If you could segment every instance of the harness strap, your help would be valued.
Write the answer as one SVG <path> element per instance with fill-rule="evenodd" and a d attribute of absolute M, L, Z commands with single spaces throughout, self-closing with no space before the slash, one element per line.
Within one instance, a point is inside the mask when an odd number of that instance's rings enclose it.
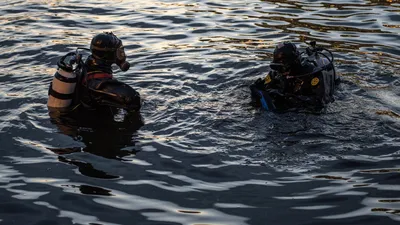
<path fill-rule="evenodd" d="M 90 73 L 92 74 L 87 74 L 87 76 L 82 80 L 82 84 L 84 84 L 85 85 L 87 81 L 94 79 L 100 79 L 107 78 L 111 79 L 113 78 L 112 74 L 104 73 Z"/>
<path fill-rule="evenodd" d="M 54 76 L 55 76 L 56 79 L 65 83 L 75 83 L 77 82 L 77 78 L 76 77 L 72 78 L 65 77 L 63 76 L 57 71 Z"/>
<path fill-rule="evenodd" d="M 333 67 L 331 63 L 326 65 L 325 65 L 321 67 L 319 67 L 313 71 L 309 73 L 304 74 L 295 76 L 287 76 L 284 78 L 289 79 L 290 79 L 302 77 L 310 76 L 325 70 L 329 70 L 328 71 L 332 69 Z"/>
<path fill-rule="evenodd" d="M 52 89 L 52 85 L 51 84 L 48 92 L 48 95 L 50 95 L 58 99 L 66 100 L 70 100 L 74 98 L 75 93 L 67 94 L 60 93 Z"/>

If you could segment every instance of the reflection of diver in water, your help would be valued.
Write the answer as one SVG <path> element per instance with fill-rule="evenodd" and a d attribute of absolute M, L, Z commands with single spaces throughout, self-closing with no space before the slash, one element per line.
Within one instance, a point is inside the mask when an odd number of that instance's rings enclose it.
<path fill-rule="evenodd" d="M 60 117 L 52 117 L 51 122 L 55 124 L 60 132 L 69 136 L 76 140 L 84 143 L 86 147 L 60 148 L 53 148 L 49 150 L 61 155 L 76 152 L 80 152 L 82 151 L 101 156 L 106 158 L 121 159 L 126 156 L 133 155 L 138 152 L 133 148 L 136 142 L 134 137 L 136 132 L 143 124 L 141 121 L 141 114 L 137 113 L 130 116 L 130 121 L 128 122 L 102 121 L 99 125 L 99 120 L 103 118 L 92 115 L 82 115 L 77 119 L 66 116 Z"/>
<path fill-rule="evenodd" d="M 333 93 L 339 80 L 336 74 L 333 62 L 333 55 L 329 50 L 320 47 L 316 47 L 315 42 L 311 42 L 311 47 L 307 48 L 306 52 L 300 53 L 294 44 L 289 42 L 285 42 L 277 45 L 274 51 L 274 55 L 273 62 L 269 65 L 272 69 L 264 79 L 259 78 L 250 86 L 252 99 L 252 103 L 257 106 L 261 106 L 265 109 L 273 111 L 283 111 L 291 109 L 310 109 L 319 111 L 327 104 L 334 101 Z M 328 57 L 323 51 L 328 52 L 331 57 Z M 307 57 L 301 56 L 306 53 Z"/>
<path fill-rule="evenodd" d="M 78 167 L 79 172 L 86 176 L 105 179 L 114 179 L 120 177 L 114 174 L 110 174 L 106 172 L 95 168 L 92 164 L 82 160 L 78 160 L 66 155 L 77 152 L 85 152 L 110 159 L 125 160 L 125 157 L 136 155 L 138 151 L 135 148 L 136 141 L 135 136 L 136 131 L 143 125 L 141 116 L 138 112 L 130 115 L 130 121 L 120 122 L 116 122 L 112 120 L 104 120 L 99 123 L 99 121 L 105 117 L 89 114 L 83 114 L 76 118 L 67 116 L 56 116 L 51 118 L 51 122 L 56 125 L 60 132 L 71 137 L 77 141 L 81 142 L 86 146 L 82 147 L 48 147 L 49 150 L 57 154 L 59 162 L 67 163 Z"/>
<path fill-rule="evenodd" d="M 119 178 L 116 175 L 94 168 L 92 164 L 84 161 L 75 159 L 66 155 L 77 152 L 85 152 L 107 158 L 112 159 L 122 160 L 126 157 L 134 155 L 138 152 L 134 147 L 136 143 L 135 136 L 136 131 L 144 124 L 141 121 L 141 117 L 139 113 L 135 113 L 130 122 L 119 123 L 111 121 L 104 121 L 105 123 L 99 125 L 99 120 L 103 117 L 99 117 L 88 114 L 89 115 L 82 115 L 77 119 L 66 116 L 58 117 L 52 117 L 51 122 L 55 124 L 60 132 L 73 138 L 78 141 L 82 142 L 86 145 L 83 147 L 48 147 L 49 150 L 57 154 L 59 162 L 67 163 L 78 167 L 79 172 L 86 176 L 105 179 L 110 179 Z"/>
<path fill-rule="evenodd" d="M 122 71 L 127 71 L 131 65 L 127 61 L 122 41 L 112 33 L 103 33 L 97 35 L 92 39 L 90 47 L 91 55 L 83 62 L 82 55 L 78 51 L 69 53 L 60 59 L 58 63 L 58 69 L 50 86 L 49 91 L 48 106 L 50 113 L 55 114 L 69 115 L 76 114 L 78 115 L 83 112 L 94 111 L 96 115 L 116 115 L 119 109 L 123 109 L 130 113 L 134 113 L 139 111 L 141 107 L 141 101 L 139 93 L 128 85 L 113 78 L 112 64 L 117 64 Z"/>

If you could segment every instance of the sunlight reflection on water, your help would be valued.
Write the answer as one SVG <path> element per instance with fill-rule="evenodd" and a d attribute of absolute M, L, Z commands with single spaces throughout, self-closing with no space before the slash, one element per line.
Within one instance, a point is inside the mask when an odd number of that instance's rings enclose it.
<path fill-rule="evenodd" d="M 246 1 L 178 1 L 156 0 L 70 1 L 48 0 L 12 1 L 0 2 L 0 68 L 0 135 L 2 155 L 0 159 L 0 217 L 3 224 L 133 224 L 229 224 L 396 224 L 400 220 L 398 192 L 400 131 L 399 72 L 400 64 L 399 19 L 400 5 L 397 1 L 365 0 L 349 1 L 286 1 L 282 0 Z M 146 124 L 141 127 L 118 127 L 122 124 L 109 124 L 108 130 L 100 126 L 104 121 L 80 124 L 78 120 L 60 124 L 50 121 L 46 106 L 48 86 L 56 69 L 57 59 L 78 47 L 87 47 L 93 35 L 102 31 L 113 31 L 123 42 L 132 68 L 126 73 L 117 72 L 116 77 L 138 90 L 144 99 L 142 114 Z M 284 40 L 293 41 L 303 50 L 311 39 L 332 50 L 335 55 L 337 69 L 344 81 L 336 94 L 336 101 L 321 115 L 298 113 L 275 114 L 257 110 L 248 105 L 249 97 L 248 85 L 257 78 L 266 75 L 275 44 Z"/>

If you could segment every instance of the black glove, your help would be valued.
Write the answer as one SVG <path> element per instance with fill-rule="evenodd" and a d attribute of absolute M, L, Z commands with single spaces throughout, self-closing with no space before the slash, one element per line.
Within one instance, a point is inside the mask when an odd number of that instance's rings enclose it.
<path fill-rule="evenodd" d="M 259 78 L 251 85 L 258 89 L 265 89 L 264 80 L 260 78 Z"/>
<path fill-rule="evenodd" d="M 249 88 L 250 88 L 252 96 L 252 98 L 257 99 L 261 98 L 259 96 L 259 92 L 260 90 L 264 91 L 265 89 L 264 81 L 260 78 L 259 78 L 252 84 L 251 84 Z"/>

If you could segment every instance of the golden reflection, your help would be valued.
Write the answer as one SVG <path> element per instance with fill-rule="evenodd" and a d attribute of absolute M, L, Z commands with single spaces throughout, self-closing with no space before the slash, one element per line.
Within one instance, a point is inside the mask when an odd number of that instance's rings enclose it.
<path fill-rule="evenodd" d="M 389 85 L 379 85 L 369 84 L 366 84 L 362 85 L 358 85 L 364 89 L 376 90 L 380 90 L 389 88 Z"/>
<path fill-rule="evenodd" d="M 211 43 L 216 43 L 235 44 L 239 44 L 235 46 L 231 46 L 231 47 L 239 49 L 246 49 L 250 48 L 261 49 L 274 48 L 276 43 L 272 41 L 260 40 L 261 39 L 237 38 L 230 38 L 219 36 L 213 36 L 215 37 L 200 38 L 200 41 Z"/>
<path fill-rule="evenodd" d="M 397 200 L 391 199 L 393 200 L 388 199 L 390 200 L 378 200 L 378 202 L 387 203 L 395 203 L 400 202 L 400 199 L 395 199 Z"/>
<path fill-rule="evenodd" d="M 24 20 L 29 20 L 36 21 L 41 19 L 37 16 L 35 16 L 31 14 L 28 15 L 24 14 L 26 15 L 12 16 L 4 16 L 0 17 L 0 21 L 9 22 Z"/>
<path fill-rule="evenodd" d="M 369 1 L 374 4 L 371 5 L 392 5 L 392 3 L 398 3 L 398 0 L 371 0 Z"/>
<path fill-rule="evenodd" d="M 372 208 L 371 211 L 374 212 L 384 212 L 397 215 L 400 215 L 400 210 L 395 209 L 379 208 Z"/>
<path fill-rule="evenodd" d="M 172 6 L 187 7 L 196 7 L 200 4 L 196 3 L 171 3 L 159 2 L 156 4 L 163 6 L 171 7 Z"/>
<path fill-rule="evenodd" d="M 356 184 L 352 186 L 356 188 L 359 187 L 366 187 L 371 185 L 369 184 Z"/>
<path fill-rule="evenodd" d="M 332 3 L 321 3 L 324 7 L 329 8 L 335 8 L 341 10 L 347 10 L 352 8 L 356 8 L 358 10 L 362 9 L 371 10 L 371 6 L 381 5 L 386 6 L 392 6 L 390 5 L 394 2 L 391 0 L 370 0 L 370 2 L 369 3 L 355 4 L 350 4 Z"/>
<path fill-rule="evenodd" d="M 14 97 L 23 96 L 21 94 L 13 93 L 7 93 L 6 95 L 10 97 Z"/>
<path fill-rule="evenodd" d="M 176 210 L 181 213 L 192 214 L 201 214 L 201 212 L 199 211 L 185 210 Z"/>
<path fill-rule="evenodd" d="M 329 40 L 308 35 L 298 31 L 292 31 L 290 32 L 299 34 L 298 41 L 305 43 L 311 40 L 315 40 L 318 43 L 324 45 L 328 44 L 330 49 L 336 53 L 351 54 L 351 53 L 358 54 L 365 54 L 368 59 L 365 59 L 365 62 L 372 62 L 390 67 L 395 67 L 400 65 L 400 61 L 396 59 L 396 56 L 382 52 L 360 52 L 359 50 L 363 48 L 367 48 L 386 47 L 375 44 L 371 44 L 351 42 L 344 40 Z M 200 41 L 211 43 L 216 45 L 208 46 L 206 47 L 221 50 L 229 50 L 234 49 L 249 50 L 253 49 L 255 50 L 270 49 L 271 52 L 263 52 L 256 56 L 262 60 L 272 59 L 272 50 L 275 46 L 277 42 L 257 39 L 243 38 L 231 38 L 220 36 L 212 36 L 205 38 L 200 38 Z M 337 59 L 335 61 L 342 64 L 356 64 L 363 63 L 358 59 L 356 61 Z M 366 88 L 372 88 L 379 89 L 388 87 L 388 85 L 383 85 L 379 86 L 375 85 Z M 220 43 L 227 44 L 226 48 Z"/>
<path fill-rule="evenodd" d="M 257 39 L 250 39 L 230 38 L 218 36 L 204 38 L 200 38 L 200 41 L 211 43 L 237 44 L 239 45 L 230 45 L 229 48 L 232 49 L 232 48 L 248 50 L 249 49 L 271 49 L 271 50 L 275 47 L 276 43 L 275 41 L 269 41 Z M 358 52 L 359 49 L 364 48 L 371 47 L 375 47 L 378 45 L 374 44 L 350 43 L 347 41 L 328 40 L 302 34 L 298 37 L 299 41 L 304 43 L 310 40 L 315 40 L 319 43 L 325 43 L 329 44 L 331 49 L 338 53 L 342 52 L 348 54 L 352 52 Z M 341 60 L 335 60 L 338 62 L 342 62 L 348 64 L 357 64 L 358 62 L 345 61 Z M 265 54 L 265 57 L 272 57 L 271 53 L 265 52 L 262 53 Z M 213 46 L 218 49 L 222 49 L 221 44 Z M 383 55 L 389 57 L 389 54 L 380 53 Z M 293 33 L 302 33 L 294 31 Z M 394 63 L 390 63 L 392 67 Z M 386 62 L 383 61 L 382 64 Z"/>
<path fill-rule="evenodd" d="M 261 2 L 275 3 L 279 5 L 280 4 L 287 4 L 289 6 L 293 6 L 297 8 L 301 8 L 302 6 L 298 3 L 296 1 L 290 0 L 261 0 Z"/>
<path fill-rule="evenodd" d="M 393 25 L 387 24 L 383 24 L 384 27 L 393 28 L 400 28 L 400 25 Z"/>
<path fill-rule="evenodd" d="M 364 89 L 376 90 L 380 89 L 384 89 L 389 88 L 389 85 L 376 85 L 368 83 L 368 79 L 363 76 L 365 74 L 357 74 L 345 72 L 340 72 L 342 73 L 339 73 L 341 77 L 346 77 L 346 81 L 347 80 L 355 84 Z M 348 61 L 343 61 L 342 64 L 350 64 L 350 62 Z M 352 64 L 358 64 L 358 62 L 352 62 Z"/>
<path fill-rule="evenodd" d="M 372 17 L 378 13 L 374 13 L 370 12 L 372 13 L 359 13 L 353 14 L 337 15 L 333 15 L 317 13 L 313 15 L 315 16 L 319 16 L 329 18 L 339 18 L 337 19 L 341 18 L 342 19 L 351 17 L 356 16 L 362 16 L 360 15 L 368 16 L 372 16 Z"/>
<path fill-rule="evenodd" d="M 221 12 L 219 12 L 215 10 L 191 10 L 191 12 L 202 13 L 206 12 L 216 14 L 224 14 Z"/>
<path fill-rule="evenodd" d="M 57 5 L 61 3 L 65 1 L 63 0 L 28 0 L 27 2 L 31 3 L 40 4 L 56 5 Z"/>
<path fill-rule="evenodd" d="M 342 37 L 344 37 L 357 38 L 361 36 L 358 35 L 344 34 L 339 35 Z"/>
<path fill-rule="evenodd" d="M 400 118 L 400 115 L 397 113 L 390 110 L 379 110 L 381 111 L 377 111 L 376 114 L 381 115 L 385 115 L 395 118 Z"/>
<path fill-rule="evenodd" d="M 350 180 L 350 178 L 345 178 L 337 176 L 323 175 L 317 175 L 319 176 L 315 176 L 312 178 L 322 179 L 337 180 Z"/>
<path fill-rule="evenodd" d="M 311 22 L 303 22 L 300 20 L 307 20 L 303 18 L 289 18 L 277 16 L 271 16 L 267 17 L 263 16 L 248 16 L 254 18 L 261 20 L 269 20 L 284 21 L 288 23 L 287 25 L 270 25 L 266 23 L 258 23 L 255 25 L 266 28 L 271 28 L 279 30 L 289 31 L 292 32 L 291 28 L 304 28 L 311 29 L 322 32 L 337 31 L 355 32 L 364 33 L 390 33 L 390 32 L 379 30 L 381 29 L 362 29 L 353 27 L 341 26 L 329 26 L 318 23 L 319 20 L 315 19 L 306 19 Z M 312 20 L 315 23 L 311 23 Z"/>
<path fill-rule="evenodd" d="M 398 173 L 400 172 L 400 168 L 395 168 L 391 169 L 383 169 L 369 170 L 365 170 L 359 171 L 362 173 L 375 173 L 373 174 L 380 173 Z"/>
<path fill-rule="evenodd" d="M 341 10 L 346 10 L 350 8 L 351 7 L 357 7 L 357 9 L 360 9 L 360 7 L 364 7 L 369 10 L 371 6 L 381 5 L 385 6 L 400 7 L 396 5 L 391 5 L 399 2 L 396 0 L 369 0 L 369 2 L 368 3 L 356 4 L 344 3 L 346 4 L 338 3 L 332 3 L 328 1 L 326 2 L 322 2 L 318 3 L 320 4 L 325 8 L 335 8 Z M 280 4 L 278 3 L 290 5 L 299 9 L 307 5 L 304 4 L 306 3 L 300 3 L 296 1 L 290 0 L 261 0 L 261 2 L 266 2 Z M 305 5 L 300 5 L 303 4 Z"/>

